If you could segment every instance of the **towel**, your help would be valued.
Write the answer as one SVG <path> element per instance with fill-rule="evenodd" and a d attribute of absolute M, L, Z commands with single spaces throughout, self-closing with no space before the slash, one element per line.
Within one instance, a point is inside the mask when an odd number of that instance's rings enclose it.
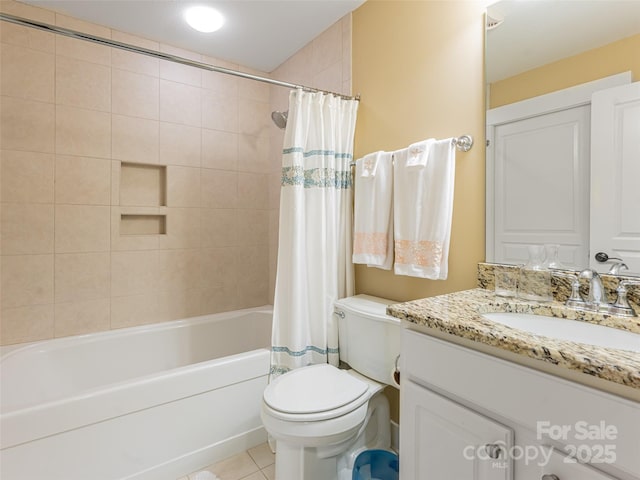
<path fill-rule="evenodd" d="M 448 273 L 448 257 L 453 209 L 455 166 L 455 148 L 453 139 L 439 140 L 429 139 L 394 153 L 394 240 L 395 259 L 394 272 L 398 274 L 438 280 L 446 280 Z"/>
<path fill-rule="evenodd" d="M 356 161 L 356 179 L 354 199 L 354 234 L 353 263 L 365 264 L 390 271 L 393 261 L 393 227 L 392 192 L 393 180 L 392 153 L 380 151 L 367 155 Z"/>

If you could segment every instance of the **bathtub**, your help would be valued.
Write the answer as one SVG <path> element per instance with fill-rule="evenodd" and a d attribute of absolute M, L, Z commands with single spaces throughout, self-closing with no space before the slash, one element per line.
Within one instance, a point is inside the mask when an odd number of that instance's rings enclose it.
<path fill-rule="evenodd" d="M 0 478 L 10 480 L 111 480 L 118 479 L 171 480 L 264 442 L 267 438 L 259 416 L 262 391 L 267 384 L 272 311 L 270 306 L 125 329 L 40 342 L 10 351 L 0 359 L 1 391 L 0 414 Z"/>

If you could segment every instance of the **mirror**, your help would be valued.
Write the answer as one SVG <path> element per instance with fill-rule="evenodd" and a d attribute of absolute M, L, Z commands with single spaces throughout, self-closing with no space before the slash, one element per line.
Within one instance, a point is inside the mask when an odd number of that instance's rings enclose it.
<path fill-rule="evenodd" d="M 635 72 L 635 79 L 630 73 L 621 83 L 605 84 L 604 88 L 640 80 L 640 61 L 637 53 L 640 46 L 640 2 L 618 1 L 500 0 L 487 8 L 486 60 L 488 122 L 496 110 L 514 109 L 517 102 L 542 95 L 555 98 L 554 92 L 625 72 Z M 597 265 L 600 271 L 607 272 L 612 262 L 600 265 L 593 258 L 596 251 L 589 253 L 590 230 L 597 221 L 590 210 L 589 132 L 592 120 L 588 104 L 585 110 L 574 118 L 557 120 L 557 125 L 570 123 L 577 133 L 574 149 L 566 152 L 565 178 L 561 176 L 559 160 L 545 160 L 551 152 L 542 148 L 531 151 L 524 142 L 509 152 L 508 162 L 514 162 L 514 156 L 521 156 L 522 172 L 507 178 L 496 160 L 494 169 L 491 145 L 487 151 L 487 260 L 502 263 L 524 263 L 527 259 L 527 244 L 556 243 L 561 245 L 560 261 L 573 270 Z M 511 237 L 511 247 L 497 247 L 499 233 L 509 231 L 510 224 L 501 231 L 494 226 L 513 209 L 516 203 L 520 210 L 511 218 L 522 217 L 516 220 L 518 235 Z M 575 237 L 544 234 L 560 232 L 566 226 Z M 532 123 L 526 135 L 547 127 Z M 488 124 L 487 131 L 488 140 L 494 141 L 494 129 Z M 584 165 L 580 168 L 575 158 L 586 153 Z M 501 188 L 510 189 L 512 197 L 497 191 Z M 540 137 L 535 145 L 547 145 L 547 139 Z M 567 134 L 565 144 L 571 144 L 571 134 Z M 606 252 L 612 257 L 618 257 L 613 250 Z M 564 241 L 553 241 L 560 237 L 567 239 L 565 247 Z M 538 195 L 538 191 L 544 191 L 544 198 Z M 510 203 L 513 197 L 519 202 Z M 514 184 L 514 179 L 523 183 Z"/>

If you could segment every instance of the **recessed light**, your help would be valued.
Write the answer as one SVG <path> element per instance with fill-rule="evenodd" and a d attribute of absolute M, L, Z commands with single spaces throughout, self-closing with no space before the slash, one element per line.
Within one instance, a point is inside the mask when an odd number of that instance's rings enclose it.
<path fill-rule="evenodd" d="M 201 32 L 208 33 L 216 31 L 220 29 L 224 23 L 224 19 L 220 12 L 210 7 L 202 6 L 195 6 L 187 9 L 184 15 L 186 22 L 194 29 Z"/>

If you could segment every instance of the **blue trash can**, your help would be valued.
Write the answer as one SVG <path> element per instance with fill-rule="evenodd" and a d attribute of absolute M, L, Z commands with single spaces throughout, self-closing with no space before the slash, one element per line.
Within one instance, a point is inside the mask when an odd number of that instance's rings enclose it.
<path fill-rule="evenodd" d="M 353 471 L 352 480 L 398 480 L 399 476 L 399 464 L 398 455 L 392 452 L 385 450 L 365 450 L 358 455 L 355 461 Z"/>

